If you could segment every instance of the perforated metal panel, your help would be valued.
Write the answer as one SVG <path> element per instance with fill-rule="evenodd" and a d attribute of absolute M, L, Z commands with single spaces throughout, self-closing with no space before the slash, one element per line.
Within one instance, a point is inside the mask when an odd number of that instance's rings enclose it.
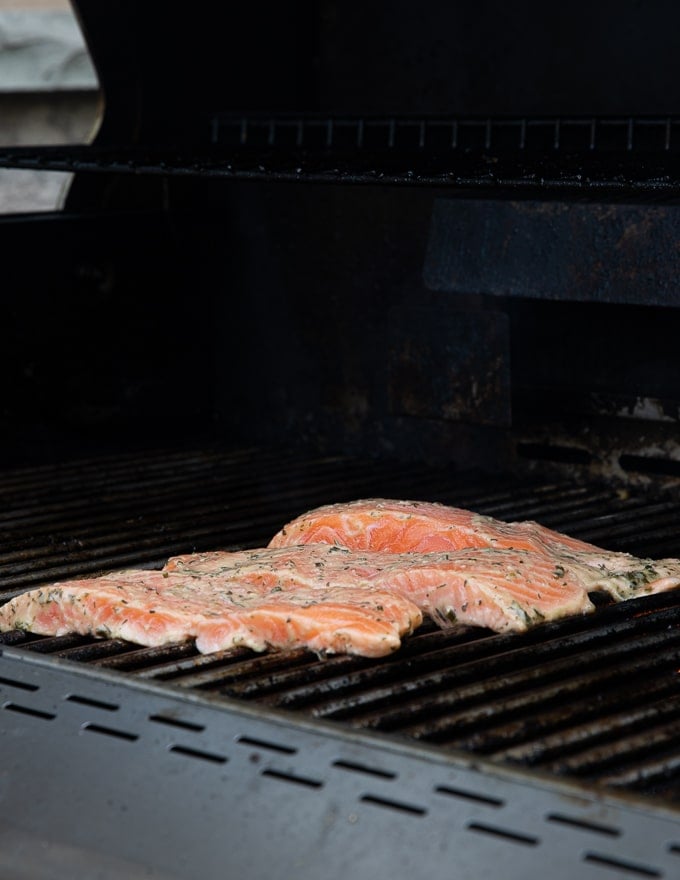
<path fill-rule="evenodd" d="M 393 876 L 480 878 L 502 875 L 511 878 L 677 877 L 680 870 L 680 827 L 673 812 L 628 798 L 604 796 L 574 785 L 519 774 L 453 753 L 443 754 L 386 737 L 342 732 L 320 723 L 192 694 L 180 695 L 163 686 L 140 681 L 122 682 L 117 675 L 4 648 L 0 661 L 2 764 L 0 771 L 1 868 L 4 876 L 199 877 L 316 878 Z"/>
<path fill-rule="evenodd" d="M 0 876 L 23 878 L 120 877 L 303 877 L 496 877 L 501 864 L 508 877 L 676 877 L 680 871 L 677 794 L 677 600 L 669 594 L 602 609 L 590 619 L 557 622 L 521 637 L 462 630 L 446 633 L 426 627 L 408 639 L 400 653 L 379 662 L 346 657 L 320 659 L 301 651 L 283 655 L 198 655 L 190 643 L 147 649 L 116 640 L 3 633 L 0 660 Z M 605 544 L 660 556 L 677 554 L 677 499 L 575 485 L 459 485 L 455 475 L 416 467 L 352 466 L 341 460 L 300 461 L 244 454 L 156 458 L 151 469 L 135 458 L 20 472 L 4 480 L 6 540 L 0 568 L 3 598 L 50 578 L 130 563 L 150 565 L 184 549 L 258 541 L 295 510 L 324 500 L 317 492 L 355 494 L 388 488 L 405 498 L 417 491 L 507 518 L 528 517 Z"/>

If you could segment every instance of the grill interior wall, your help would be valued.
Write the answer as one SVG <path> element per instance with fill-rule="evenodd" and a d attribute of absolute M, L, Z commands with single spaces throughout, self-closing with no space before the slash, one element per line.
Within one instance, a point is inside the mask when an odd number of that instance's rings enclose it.
<path fill-rule="evenodd" d="M 151 159 L 147 174 L 76 174 L 64 216 L 3 221 L 7 277 L 2 300 L 12 337 L 1 372 L 6 463 L 165 443 L 169 430 L 179 443 L 217 436 L 231 442 L 301 445 L 309 449 L 446 461 L 496 471 L 556 464 L 621 478 L 646 458 L 672 475 L 677 468 L 676 324 L 675 293 L 674 219 L 665 222 L 670 246 L 653 251 L 653 261 L 630 265 L 630 241 L 655 218 L 653 207 L 626 225 L 607 260 L 627 266 L 639 298 L 625 300 L 618 284 L 606 292 L 606 304 L 570 302 L 584 296 L 576 283 L 553 303 L 549 260 L 528 262 L 526 287 L 538 292 L 529 303 L 519 287 L 509 299 L 465 276 L 449 289 L 434 289 L 424 273 L 437 203 L 451 196 L 445 188 L 305 185 L 303 174 L 294 186 L 201 179 L 200 161 L 192 173 L 165 178 Z M 350 7 L 324 2 L 304 3 L 291 14 L 271 9 L 264 23 L 249 9 L 210 10 L 211 29 L 201 16 L 156 15 L 127 0 L 108 13 L 89 0 L 75 3 L 104 89 L 106 110 L 95 147 L 164 147 L 200 157 L 210 151 L 211 117 L 220 112 L 404 117 L 617 116 L 672 114 L 680 103 L 673 35 L 680 12 L 667 4 L 620 3 L 616 17 L 582 3 L 523 16 L 499 3 L 458 4 L 422 13 L 404 2 L 393 5 L 390 15 L 364 10 L 360 27 Z M 347 143 L 339 129 L 335 148 L 351 165 L 358 153 L 354 128 Z M 584 209 L 583 222 L 600 241 L 602 205 Z M 401 141 L 402 152 L 441 157 L 441 147 L 421 147 Z M 548 128 L 542 158 L 564 161 Z M 471 253 L 489 263 L 481 225 Z M 176 64 L 179 30 L 193 65 Z M 129 42 L 136 48 L 124 60 L 109 47 Z M 645 163 L 644 127 L 637 126 L 635 142 Z M 606 126 L 600 133 L 605 165 L 609 158 Z M 482 223 L 483 211 L 473 206 L 470 227 Z M 636 201 L 636 192 L 623 191 L 620 202 Z"/>
<path fill-rule="evenodd" d="M 4 221 L 1 227 L 7 246 L 3 303 L 8 336 L 2 371 L 4 462 L 55 460 L 110 450 L 215 439 L 410 460 L 431 460 L 496 471 L 561 467 L 615 480 L 656 471 L 666 478 L 677 476 L 677 334 L 680 315 L 676 309 L 609 303 L 552 301 L 429 289 L 423 276 L 433 206 L 442 194 L 440 190 L 296 185 L 294 200 L 289 186 L 173 180 L 167 187 L 172 213 L 74 215 Z M 134 179 L 124 189 L 139 188 L 140 203 L 150 183 Z M 532 283 L 540 285 L 540 267 L 533 266 Z M 41 254 L 40 260 L 24 260 L 28 249 Z"/>

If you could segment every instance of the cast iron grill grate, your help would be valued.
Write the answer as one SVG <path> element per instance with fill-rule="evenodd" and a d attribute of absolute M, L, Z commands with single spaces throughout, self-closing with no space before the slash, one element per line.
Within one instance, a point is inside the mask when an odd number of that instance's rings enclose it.
<path fill-rule="evenodd" d="M 617 605 L 602 603 L 593 616 L 550 623 L 523 635 L 497 635 L 461 625 L 444 632 L 427 624 L 394 655 L 377 661 L 342 656 L 322 658 L 305 651 L 260 655 L 244 650 L 201 656 L 190 643 L 147 649 L 114 639 L 97 640 L 71 635 L 52 639 L 18 632 L 2 635 L 1 642 L 34 652 L 169 685 L 184 692 L 194 690 L 300 713 L 355 728 L 482 755 L 489 759 L 672 801 L 680 801 L 680 628 L 680 594 L 669 593 Z M 652 556 L 680 556 L 680 541 L 675 530 L 680 504 L 676 492 L 639 493 L 606 485 L 517 484 L 513 481 L 464 480 L 452 469 L 347 460 L 337 457 L 311 459 L 291 453 L 214 450 L 145 454 L 18 471 L 0 477 L 0 595 L 8 597 L 39 582 L 124 566 L 160 567 L 170 554 L 208 548 L 263 545 L 280 525 L 300 511 L 328 501 L 379 495 L 441 500 L 507 519 L 533 519 L 604 546 Z"/>

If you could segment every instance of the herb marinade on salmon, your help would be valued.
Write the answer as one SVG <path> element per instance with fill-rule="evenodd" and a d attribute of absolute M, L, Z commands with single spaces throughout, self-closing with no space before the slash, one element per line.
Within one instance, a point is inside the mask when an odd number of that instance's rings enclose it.
<path fill-rule="evenodd" d="M 597 547 L 554 531 L 532 522 L 509 523 L 467 510 L 432 502 L 385 499 L 364 499 L 346 503 L 325 505 L 305 513 L 285 525 L 271 540 L 269 546 L 277 547 L 314 543 L 340 544 L 351 549 L 396 552 L 435 552 L 474 548 L 519 549 L 542 552 L 551 550 L 600 551 Z"/>
<path fill-rule="evenodd" d="M 289 577 L 278 578 L 271 562 L 258 561 L 259 577 L 242 576 L 239 569 L 247 563 L 249 552 L 229 554 L 237 557 L 229 572 L 194 576 L 185 572 L 133 570 L 49 585 L 17 596 L 0 609 L 0 630 L 22 629 L 47 636 L 71 633 L 120 638 L 150 647 L 195 638 L 198 651 L 205 653 L 245 646 L 257 651 L 306 647 L 319 653 L 352 653 L 373 657 L 389 654 L 400 646 L 400 637 L 422 624 L 422 613 L 414 603 L 396 592 L 374 587 L 366 588 L 346 577 L 338 587 L 319 576 L 312 582 Z M 295 556 L 321 560 L 325 554 L 315 547 L 296 549 Z"/>
<path fill-rule="evenodd" d="M 532 521 L 506 522 L 466 510 L 437 503 L 386 499 L 365 499 L 347 503 L 322 506 L 299 516 L 283 527 L 270 541 L 270 547 L 278 547 L 324 543 L 339 545 L 355 550 L 425 553 L 440 551 L 458 551 L 472 549 L 522 551 L 547 558 L 558 569 L 567 566 L 578 573 L 584 588 L 591 592 L 604 592 L 616 601 L 672 589 L 680 585 L 680 559 L 642 559 L 626 553 L 609 551 L 552 530 Z"/>
<path fill-rule="evenodd" d="M 170 558 L 166 567 L 169 571 L 219 577 L 231 576 L 236 569 L 244 582 L 257 583 L 269 577 L 272 569 L 280 573 L 280 581 L 286 588 L 293 583 L 340 588 L 358 585 L 370 589 L 394 592 L 409 600 L 443 627 L 457 621 L 501 631 L 522 631 L 538 621 L 594 610 L 584 580 L 590 574 L 576 565 L 558 566 L 546 557 L 523 550 L 470 549 L 451 552 L 414 553 L 360 552 L 334 545 L 312 544 L 280 548 L 272 548 L 241 554 L 215 552 Z M 305 554 L 304 549 L 316 549 L 317 555 Z"/>
<path fill-rule="evenodd" d="M 197 649 L 203 653 L 247 647 L 257 651 L 305 647 L 320 654 L 343 652 L 378 658 L 399 648 L 401 637 L 421 625 L 423 612 L 444 628 L 459 622 L 502 632 L 521 632 L 541 622 L 594 611 L 589 593 L 607 592 L 616 602 L 680 586 L 680 559 L 650 560 L 605 550 L 530 522 L 507 523 L 468 511 L 435 503 L 369 499 L 345 504 L 327 505 L 296 518 L 273 537 L 269 547 L 255 550 L 196 553 L 170 558 L 162 571 L 133 570 L 49 585 L 18 596 L 0 609 L 0 631 L 20 628 L 48 636 L 70 632 L 122 638 L 148 647 L 195 638 Z"/>

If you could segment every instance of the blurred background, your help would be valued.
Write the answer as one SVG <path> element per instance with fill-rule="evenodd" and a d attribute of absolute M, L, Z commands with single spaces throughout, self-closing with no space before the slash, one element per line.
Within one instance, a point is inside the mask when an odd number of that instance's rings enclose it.
<path fill-rule="evenodd" d="M 0 146 L 43 144 L 86 143 L 93 137 L 99 119 L 100 97 L 96 73 L 90 60 L 78 22 L 69 0 L 0 0 Z M 0 213 L 48 211 L 58 207 L 70 177 L 69 173 L 0 169 Z"/>

